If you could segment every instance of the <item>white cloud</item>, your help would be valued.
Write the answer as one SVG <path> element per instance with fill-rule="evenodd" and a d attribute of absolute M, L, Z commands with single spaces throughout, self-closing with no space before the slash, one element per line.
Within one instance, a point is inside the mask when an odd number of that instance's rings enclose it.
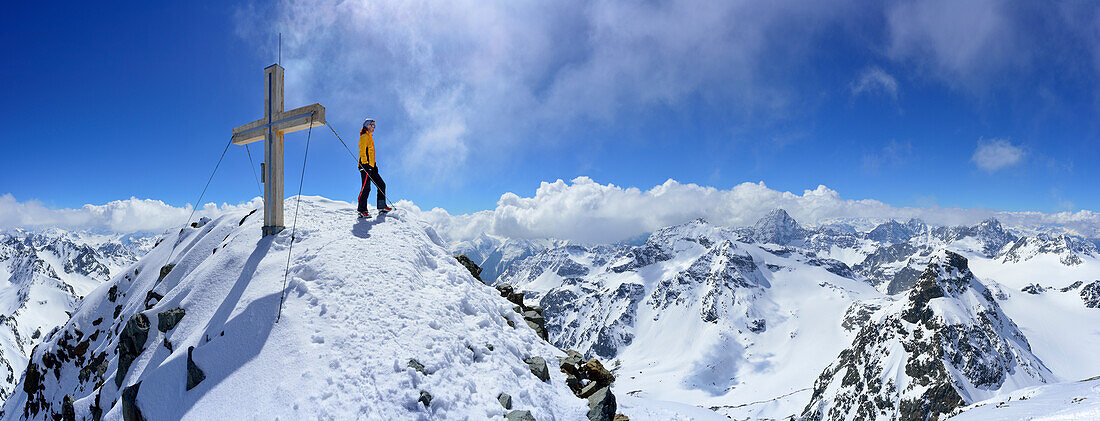
<path fill-rule="evenodd" d="M 647 190 L 599 184 L 585 176 L 570 181 L 543 182 L 533 197 L 521 197 L 512 193 L 503 194 L 495 209 L 464 215 L 452 215 L 439 208 L 424 212 L 424 216 L 452 240 L 467 240 L 484 233 L 517 238 L 555 238 L 590 243 L 606 243 L 634 238 L 660 228 L 702 217 L 713 223 L 726 226 L 748 226 L 772 209 L 783 208 L 803 224 L 814 225 L 838 219 L 858 218 L 874 220 L 918 218 L 935 225 L 973 224 L 990 217 L 996 217 L 1008 225 L 1021 226 L 1057 225 L 1091 237 L 1100 236 L 1100 213 L 1084 211 L 1051 214 L 1036 212 L 1001 212 L 992 210 L 930 207 L 897 207 L 872 199 L 855 200 L 843 198 L 835 191 L 823 186 L 797 194 L 770 189 L 762 183 L 744 183 L 727 190 L 682 183 L 671 180 Z"/>
<path fill-rule="evenodd" d="M 265 50 L 274 48 L 271 20 L 284 34 L 283 56 L 288 78 L 288 103 L 324 102 L 331 120 L 358 121 L 362 113 L 377 116 L 381 133 L 409 141 L 401 152 L 405 170 L 441 178 L 459 176 L 473 153 L 506 159 L 512 147 L 535 142 L 569 142 L 543 133 L 567 120 L 577 124 L 611 121 L 622 111 L 704 98 L 731 112 L 755 112 L 753 120 L 788 114 L 778 112 L 796 91 L 777 80 L 776 68 L 792 68 L 776 62 L 803 61 L 813 44 L 813 34 L 847 15 L 844 10 L 854 7 L 846 0 L 824 2 L 776 1 L 771 2 L 682 0 L 658 2 L 611 1 L 509 2 L 461 0 L 447 1 L 281 1 L 270 11 L 262 4 L 249 5 L 238 15 L 238 32 Z M 272 19 L 255 18 L 269 12 Z"/>
<path fill-rule="evenodd" d="M 858 80 L 851 85 L 852 95 L 881 93 L 895 100 L 897 99 L 898 91 L 898 83 L 895 78 L 878 67 L 869 67 L 862 72 Z"/>
<path fill-rule="evenodd" d="M 0 195 L 0 228 L 39 228 L 56 227 L 71 230 L 88 230 L 120 233 L 149 232 L 159 233 L 168 228 L 183 225 L 193 208 L 189 205 L 184 207 L 174 207 L 157 200 L 131 198 L 127 200 L 114 201 L 101 205 L 88 204 L 76 209 L 52 209 L 36 201 L 19 202 L 10 194 Z M 237 205 L 207 203 L 202 208 L 195 211 L 192 221 L 204 216 L 215 217 L 225 211 L 235 209 L 254 209 L 262 206 L 262 199 L 256 198 L 251 201 Z"/>
<path fill-rule="evenodd" d="M 494 209 L 455 216 L 440 208 L 422 211 L 412 202 L 402 201 L 395 206 L 417 212 L 451 241 L 472 239 L 484 233 L 516 238 L 552 238 L 591 243 L 608 243 L 635 238 L 661 228 L 701 217 L 723 226 L 748 226 L 772 209 L 783 208 L 802 224 L 816 225 L 840 219 L 859 219 L 869 221 L 918 218 L 935 225 L 972 224 L 994 216 L 1007 225 L 1021 227 L 1056 226 L 1093 238 L 1100 237 L 1100 213 L 1086 210 L 1055 213 L 1029 212 L 1003 212 L 985 209 L 926 207 L 897 207 L 872 199 L 855 200 L 842 198 L 837 192 L 822 185 L 799 194 L 774 190 L 761 183 L 743 183 L 726 190 L 669 180 L 648 190 L 597 183 L 586 176 L 567 181 L 543 182 L 532 197 L 522 197 L 513 193 L 504 193 Z M 159 232 L 181 225 L 191 211 L 191 207 L 174 207 L 157 200 L 131 198 L 100 205 L 86 205 L 76 209 L 51 209 L 36 201 L 19 202 L 10 194 L 0 195 L 0 228 L 42 228 L 57 227 L 72 230 L 88 230 L 118 233 Z M 262 206 L 262 199 L 257 198 L 238 205 L 208 203 L 196 212 L 193 220 L 203 216 L 216 217 L 224 211 L 257 209 Z"/>
<path fill-rule="evenodd" d="M 991 139 L 989 140 L 979 140 L 978 146 L 973 155 L 971 160 L 980 168 L 985 171 L 992 172 L 1017 164 L 1022 160 L 1026 153 L 1021 147 L 1012 144 L 1006 140 L 1000 139 Z"/>
<path fill-rule="evenodd" d="M 1029 60 L 1032 52 L 1019 38 L 1023 35 L 1017 29 L 1011 14 L 1011 3 L 1000 0 L 980 0 L 961 2 L 946 0 L 931 0 L 918 2 L 897 2 L 888 7 L 886 20 L 889 37 L 887 53 L 891 58 L 904 61 L 911 60 L 932 74 L 953 85 L 973 87 L 1009 65 L 1025 63 Z"/>

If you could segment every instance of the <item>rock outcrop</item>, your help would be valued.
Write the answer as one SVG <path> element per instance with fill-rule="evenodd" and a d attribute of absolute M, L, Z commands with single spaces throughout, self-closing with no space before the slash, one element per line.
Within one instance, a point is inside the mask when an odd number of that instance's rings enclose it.
<path fill-rule="evenodd" d="M 837 360 L 824 371 L 815 384 L 811 401 L 802 415 L 807 420 L 842 419 L 868 420 L 883 417 L 902 420 L 930 420 L 939 418 L 962 406 L 987 398 L 1004 387 L 1015 388 L 1030 384 L 1043 384 L 1054 377 L 1046 367 L 1033 353 L 1027 340 L 1017 327 L 1001 310 L 988 289 L 973 276 L 964 257 L 948 251 L 941 251 L 935 255 L 905 300 L 885 311 L 884 316 L 863 326 L 850 347 L 841 352 Z"/>

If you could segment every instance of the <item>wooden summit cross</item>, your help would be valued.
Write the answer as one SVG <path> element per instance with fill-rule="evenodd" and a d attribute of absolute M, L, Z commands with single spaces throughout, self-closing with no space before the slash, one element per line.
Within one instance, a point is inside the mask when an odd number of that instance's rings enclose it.
<path fill-rule="evenodd" d="M 284 112 L 284 69 L 276 63 L 264 69 L 266 86 L 264 118 L 232 129 L 232 144 L 241 145 L 265 139 L 265 162 L 261 164 L 264 187 L 264 224 L 261 235 L 277 234 L 285 228 L 283 224 L 283 202 L 284 134 L 325 125 L 325 108 L 317 103 Z"/>

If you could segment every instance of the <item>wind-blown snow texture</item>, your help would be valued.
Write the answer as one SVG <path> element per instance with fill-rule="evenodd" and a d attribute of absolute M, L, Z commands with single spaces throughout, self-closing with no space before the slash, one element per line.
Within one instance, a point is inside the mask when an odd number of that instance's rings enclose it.
<path fill-rule="evenodd" d="M 1004 396 L 981 402 L 965 408 L 962 413 L 949 419 L 953 421 L 1017 421 L 1021 420 L 1036 421 L 1100 420 L 1100 379 L 1094 378 L 1087 380 L 1062 383 L 1021 389 Z"/>
<path fill-rule="evenodd" d="M 522 360 L 535 355 L 554 362 L 561 352 L 540 339 L 493 289 L 475 280 L 464 267 L 457 263 L 433 229 L 416 217 L 400 211 L 373 219 L 355 221 L 350 204 L 308 197 L 302 201 L 282 319 L 275 324 L 291 232 L 260 238 L 261 216 L 230 212 L 200 227 L 173 233 L 128 272 L 115 277 L 89 294 L 72 318 L 58 330 L 50 333 L 32 355 L 28 371 L 3 409 L 5 419 L 50 419 L 66 410 L 67 394 L 77 419 L 89 419 L 100 410 L 104 419 L 117 419 L 134 408 L 152 419 L 356 419 L 488 419 L 505 413 L 496 397 L 503 392 L 511 395 L 515 409 L 530 410 L 538 420 L 573 420 L 584 418 L 586 403 L 571 393 L 558 370 L 550 370 L 550 382 L 539 381 Z M 159 273 L 173 251 L 170 263 L 176 265 L 162 280 Z M 422 390 L 432 395 L 428 408 L 418 401 Z M 180 320 L 171 320 L 175 307 L 186 311 Z M 423 373 L 410 367 L 410 358 L 423 364 Z M 189 376 L 203 379 L 188 391 Z M 196 375 L 191 364 L 204 374 Z"/>

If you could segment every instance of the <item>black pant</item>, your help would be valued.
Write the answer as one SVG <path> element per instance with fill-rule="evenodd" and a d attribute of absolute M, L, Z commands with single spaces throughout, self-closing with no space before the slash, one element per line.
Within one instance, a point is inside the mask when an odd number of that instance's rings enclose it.
<path fill-rule="evenodd" d="M 385 192 L 386 186 L 379 174 L 376 166 L 371 166 L 364 164 L 360 164 L 361 183 L 362 187 L 358 199 L 358 212 L 364 212 L 368 211 L 368 199 L 371 188 L 370 186 L 372 181 L 378 188 L 377 201 L 377 207 L 381 209 L 386 207 L 386 199 Z"/>

